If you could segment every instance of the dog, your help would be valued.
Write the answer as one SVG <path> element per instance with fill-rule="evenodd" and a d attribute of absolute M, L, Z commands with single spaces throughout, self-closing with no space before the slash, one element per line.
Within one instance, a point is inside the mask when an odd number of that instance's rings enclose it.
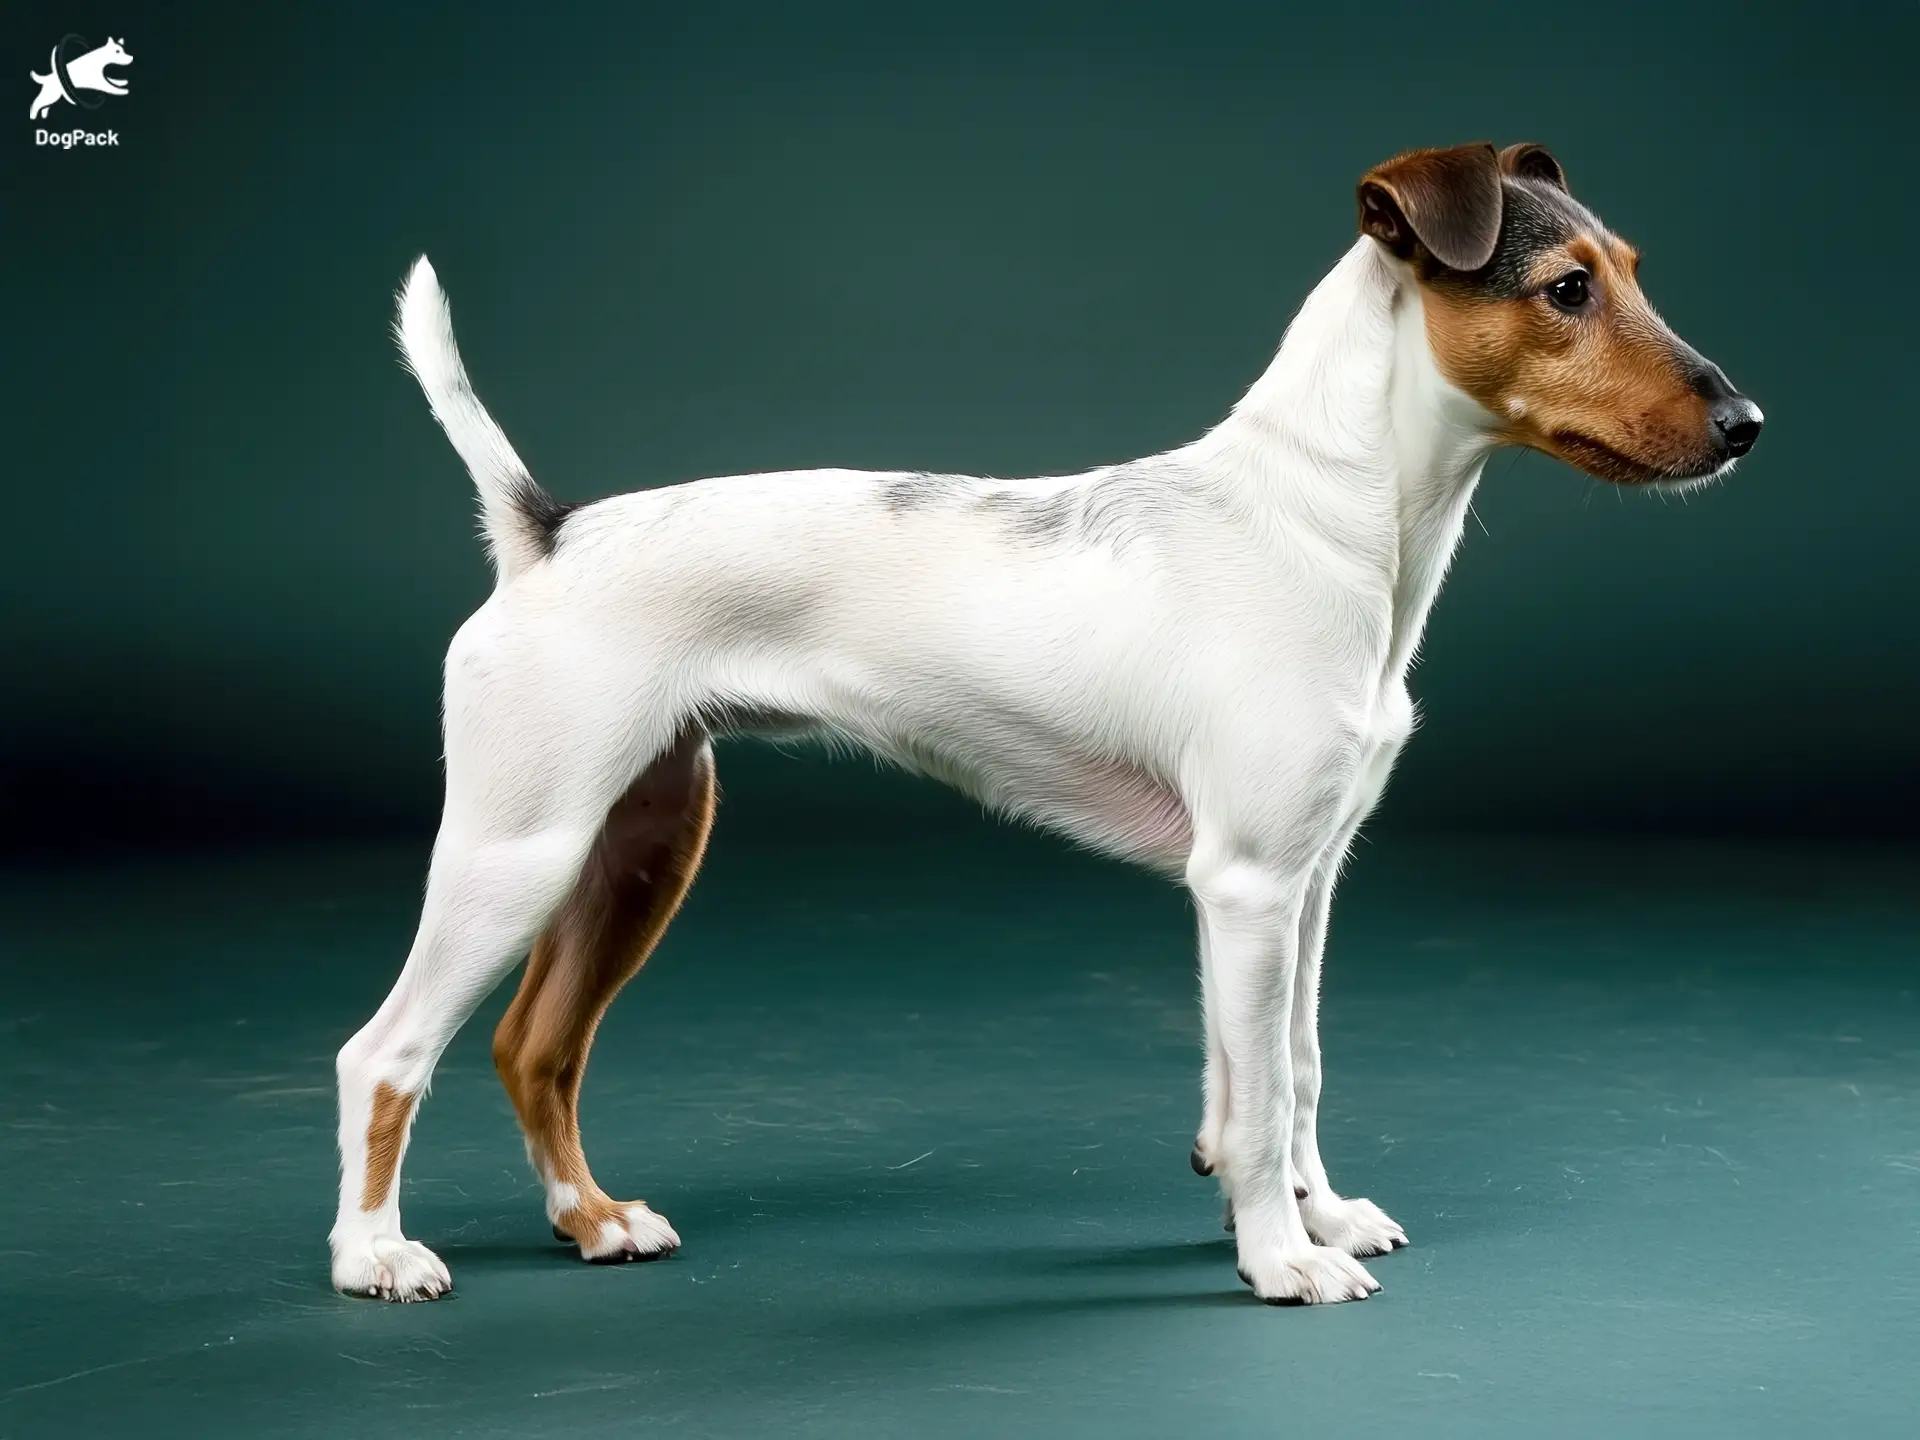
<path fill-rule="evenodd" d="M 1360 1262 L 1408 1243 L 1381 1208 L 1333 1189 L 1316 1143 L 1322 1072 L 1316 1012 L 1330 898 L 1345 855 L 1416 723 L 1405 680 L 1485 460 L 1497 446 L 1528 446 L 1622 485 L 1691 486 L 1725 475 L 1759 436 L 1762 412 L 1658 317 L 1636 284 L 1637 253 L 1572 197 L 1560 164 L 1537 144 L 1409 151 L 1367 172 L 1358 185 L 1359 238 L 1305 301 L 1270 366 L 1217 428 L 1169 453 L 1067 477 L 1023 481 L 830 469 L 712 479 L 570 507 L 538 486 L 469 385 L 434 271 L 422 256 L 398 296 L 397 340 L 477 489 L 498 588 L 454 636 L 445 665 L 446 796 L 417 935 L 392 993 L 338 1054 L 341 1191 L 331 1239 L 333 1284 L 345 1293 L 411 1302 L 449 1293 L 447 1268 L 401 1230 L 397 1190 L 409 1129 L 439 1054 L 479 1001 L 530 950 L 524 978 L 494 1037 L 494 1057 L 521 1123 L 555 1234 L 592 1262 L 660 1258 L 680 1244 L 665 1217 L 600 1189 L 582 1152 L 575 1102 L 597 1021 L 667 928 L 699 865 L 714 814 L 714 734 L 823 734 L 950 783 L 984 803 L 1185 883 L 1196 906 L 1206 1047 L 1203 1114 L 1191 1165 L 1223 1188 L 1243 1282 L 1272 1304 L 1358 1301 L 1380 1288 Z"/>
<path fill-rule="evenodd" d="M 128 93 L 128 82 L 105 75 L 106 68 L 130 65 L 133 59 L 119 40 L 110 37 L 106 43 L 75 58 L 65 69 L 74 90 L 91 90 L 122 97 Z M 78 103 L 61 80 L 60 46 L 56 46 L 50 55 L 50 74 L 30 73 L 30 78 L 42 87 L 30 108 L 30 119 L 42 119 L 55 104 L 62 102 Z"/>

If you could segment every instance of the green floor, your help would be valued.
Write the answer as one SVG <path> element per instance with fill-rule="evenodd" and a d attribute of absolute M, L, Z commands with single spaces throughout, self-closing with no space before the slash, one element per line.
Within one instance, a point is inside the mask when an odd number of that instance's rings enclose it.
<path fill-rule="evenodd" d="M 986 823 L 935 843 L 904 830 L 860 848 L 792 853 L 726 835 L 673 939 L 608 1020 L 587 1086 L 588 1150 L 609 1189 L 644 1195 L 674 1220 L 686 1248 L 663 1265 L 587 1268 L 551 1242 L 485 1047 L 501 993 L 448 1053 L 407 1163 L 407 1227 L 448 1259 L 458 1291 L 447 1303 L 399 1307 L 336 1298 L 325 1284 L 333 1192 L 331 1053 L 383 995 L 410 933 L 420 856 L 390 850 L 12 876 L 0 881 L 0 1305 L 0 1436 L 663 1433 L 702 1435 L 1270 1434 L 1468 1436 L 1914 1434 L 1920 1393 L 1920 867 L 1910 853 L 1385 841 L 1362 852 L 1337 908 L 1328 986 L 1326 1154 L 1338 1184 L 1379 1201 L 1411 1231 L 1414 1248 L 1371 1263 L 1386 1290 L 1368 1303 L 1309 1310 L 1260 1307 L 1238 1282 L 1211 1188 L 1186 1166 L 1197 1109 L 1197 1025 L 1184 901 L 1157 883 Z"/>

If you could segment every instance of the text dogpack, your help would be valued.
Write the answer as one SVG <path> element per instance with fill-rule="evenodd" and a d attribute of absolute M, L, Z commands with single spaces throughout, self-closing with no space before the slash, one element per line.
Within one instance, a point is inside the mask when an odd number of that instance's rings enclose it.
<path fill-rule="evenodd" d="M 49 131 L 43 128 L 35 130 L 35 142 L 36 146 L 69 149 L 77 147 L 106 146 L 118 147 L 120 143 L 117 131 L 110 129 L 98 132 L 77 129 L 66 131 Z"/>

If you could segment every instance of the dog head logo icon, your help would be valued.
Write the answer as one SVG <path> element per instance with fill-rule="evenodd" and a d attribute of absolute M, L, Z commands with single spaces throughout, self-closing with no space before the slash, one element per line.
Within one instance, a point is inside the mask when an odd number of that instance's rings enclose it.
<path fill-rule="evenodd" d="M 110 37 L 104 45 L 86 50 L 87 42 L 79 35 L 67 35 L 50 52 L 50 74 L 30 72 L 30 76 L 41 88 L 30 109 L 30 119 L 42 119 L 57 103 L 68 102 L 89 110 L 98 108 L 102 101 L 100 95 L 122 96 L 128 93 L 127 81 L 106 74 L 109 69 L 129 65 L 133 59 L 120 40 Z"/>

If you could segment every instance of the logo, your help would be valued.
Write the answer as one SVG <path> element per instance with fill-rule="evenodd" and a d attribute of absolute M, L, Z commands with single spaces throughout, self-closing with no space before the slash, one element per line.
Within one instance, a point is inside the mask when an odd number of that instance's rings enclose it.
<path fill-rule="evenodd" d="M 106 72 L 131 64 L 133 59 L 120 40 L 110 37 L 104 45 L 89 49 L 84 38 L 70 33 L 51 49 L 48 74 L 30 71 L 30 77 L 40 88 L 28 112 L 31 120 L 43 119 L 56 105 L 67 103 L 89 112 L 103 105 L 103 96 L 125 96 L 128 92 L 127 81 Z M 119 145 L 117 132 L 110 130 L 97 132 L 78 129 L 55 133 L 43 129 L 35 131 L 36 144 L 67 149 L 80 145 Z"/>

